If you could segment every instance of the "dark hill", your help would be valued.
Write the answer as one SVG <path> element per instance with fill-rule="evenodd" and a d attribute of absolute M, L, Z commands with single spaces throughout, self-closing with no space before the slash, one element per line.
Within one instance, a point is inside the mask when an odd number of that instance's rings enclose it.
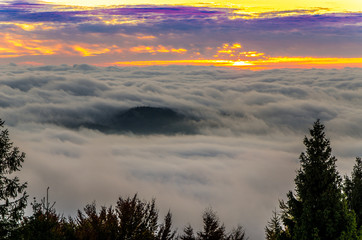
<path fill-rule="evenodd" d="M 117 113 L 113 115 L 108 119 L 101 122 L 84 123 L 79 126 L 98 130 L 102 132 L 110 134 L 115 133 L 127 133 L 142 134 L 146 135 L 151 134 L 164 134 L 168 135 L 181 134 L 193 134 L 197 132 L 196 127 L 193 123 L 195 123 L 195 119 L 188 117 L 169 108 L 165 108 L 142 106 L 140 107 L 136 107 L 123 111 Z"/>

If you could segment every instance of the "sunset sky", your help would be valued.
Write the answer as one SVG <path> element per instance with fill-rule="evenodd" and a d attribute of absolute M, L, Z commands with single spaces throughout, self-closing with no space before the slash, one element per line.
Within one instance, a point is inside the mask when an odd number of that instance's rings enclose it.
<path fill-rule="evenodd" d="M 105 66 L 193 65 L 231 66 L 258 70 L 262 69 L 288 67 L 299 68 L 321 67 L 325 68 L 362 67 L 362 4 L 361 0 L 310 1 L 280 0 L 268 1 L 260 0 L 236 1 L 212 1 L 201 3 L 197 1 L 180 1 L 176 0 L 160 1 L 86 1 L 80 0 L 74 1 L 56 0 L 54 1 L 0 1 L 0 64 L 10 63 L 40 65 L 49 64 L 76 64 L 83 63 Z"/>

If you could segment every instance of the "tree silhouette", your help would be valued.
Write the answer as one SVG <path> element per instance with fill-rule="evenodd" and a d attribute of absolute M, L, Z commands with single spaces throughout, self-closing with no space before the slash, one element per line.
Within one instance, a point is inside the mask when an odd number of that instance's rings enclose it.
<path fill-rule="evenodd" d="M 75 226 L 71 221 L 69 222 L 64 218 L 57 214 L 55 208 L 54 209 L 55 202 L 51 204 L 49 201 L 49 197 L 48 192 L 49 188 L 48 186 L 46 198 L 42 198 L 40 203 L 34 198 L 33 204 L 31 203 L 33 210 L 33 215 L 29 217 L 25 217 L 23 221 L 19 239 L 30 240 L 46 240 L 50 239 L 59 240 L 70 240 L 75 239 L 74 230 L 75 230 Z"/>
<path fill-rule="evenodd" d="M 179 238 L 182 240 L 196 240 L 195 235 L 194 237 L 194 232 L 192 226 L 189 224 L 184 228 L 183 233 L 184 231 L 183 236 L 182 234 Z"/>
<path fill-rule="evenodd" d="M 87 204 L 84 209 L 84 213 L 79 210 L 75 222 L 76 222 L 75 231 L 76 239 L 99 240 L 111 240 L 115 239 L 119 236 L 119 232 L 118 221 L 115 211 L 111 207 L 107 208 L 103 206 L 98 214 L 96 209 L 96 205 L 94 202 L 91 204 Z"/>
<path fill-rule="evenodd" d="M 4 239 L 11 238 L 18 225 L 19 221 L 22 219 L 26 205 L 28 196 L 25 190 L 27 186 L 27 183 L 21 183 L 18 177 L 13 174 L 21 169 L 26 153 L 20 152 L 18 148 L 13 146 L 13 143 L 10 141 L 8 129 L 4 129 L 4 121 L 0 120 L 0 238 Z"/>
<path fill-rule="evenodd" d="M 344 189 L 347 196 L 348 203 L 350 209 L 354 210 L 356 216 L 357 228 L 362 230 L 362 161 L 360 157 L 356 157 L 356 162 L 353 168 L 352 175 L 351 179 L 347 177 L 346 178 L 345 183 L 345 187 Z"/>
<path fill-rule="evenodd" d="M 273 213 L 272 217 L 265 228 L 266 238 L 266 240 L 276 240 L 280 239 L 280 237 L 283 231 L 282 226 L 280 221 L 280 217 L 277 214 L 276 210 L 274 210 Z"/>
<path fill-rule="evenodd" d="M 220 225 L 220 223 L 218 217 L 217 217 L 215 212 L 210 208 L 209 208 L 204 211 L 203 216 L 203 231 L 201 231 L 197 233 L 198 237 L 199 240 L 221 240 L 225 239 L 225 229 L 224 225 Z"/>
<path fill-rule="evenodd" d="M 354 236 L 355 229 L 348 227 L 353 225 L 354 218 L 345 206 L 346 204 L 343 197 L 341 189 L 341 179 L 336 169 L 336 159 L 331 153 L 330 141 L 325 137 L 324 126 L 318 119 L 314 124 L 310 132 L 311 138 L 305 137 L 304 142 L 307 150 L 300 155 L 301 168 L 297 171 L 297 175 L 295 179 L 296 188 L 295 189 L 296 193 L 294 194 L 290 191 L 287 195 L 288 199 L 287 202 L 281 201 L 280 206 L 283 212 L 282 217 L 287 230 L 290 232 L 293 239 L 304 240 L 316 239 L 325 240 L 336 240 L 343 236 Z"/>
<path fill-rule="evenodd" d="M 120 239 L 131 240 L 143 239 L 144 240 L 152 240 L 156 238 L 156 233 L 158 225 L 157 223 L 158 219 L 158 212 L 155 206 L 155 202 L 154 198 L 151 202 L 145 202 L 138 199 L 137 194 L 135 194 L 133 198 L 127 197 L 129 198 L 123 199 L 121 196 L 117 202 L 116 210 L 120 224 Z"/>
<path fill-rule="evenodd" d="M 166 216 L 165 217 L 163 225 L 162 223 L 159 229 L 158 236 L 157 238 L 160 240 L 171 240 L 175 238 L 176 232 L 177 231 L 172 231 L 172 215 L 170 211 L 169 210 Z"/>
<path fill-rule="evenodd" d="M 247 239 L 245 231 L 242 226 L 238 225 L 240 226 L 238 226 L 231 231 L 231 232 L 226 239 L 229 240 L 247 240 L 248 238 Z"/>

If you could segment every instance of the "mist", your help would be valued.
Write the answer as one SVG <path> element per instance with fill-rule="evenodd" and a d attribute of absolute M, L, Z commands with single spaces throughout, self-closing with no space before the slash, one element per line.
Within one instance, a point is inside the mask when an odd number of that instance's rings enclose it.
<path fill-rule="evenodd" d="M 41 198 L 50 186 L 50 199 L 56 201 L 56 210 L 65 216 L 73 215 L 86 204 L 96 200 L 98 205 L 114 205 L 118 197 L 138 193 L 140 197 L 149 200 L 154 197 L 162 216 L 170 209 L 179 232 L 188 222 L 197 229 L 202 225 L 201 214 L 205 208 L 212 207 L 228 229 L 240 224 L 244 226 L 250 239 L 263 239 L 265 226 L 273 210 L 278 207 L 278 199 L 283 199 L 289 190 L 293 190 L 295 173 L 299 166 L 298 156 L 304 149 L 302 141 L 315 120 L 320 119 L 326 126 L 326 134 L 330 138 L 333 153 L 337 158 L 338 169 L 342 176 L 351 172 L 355 157 L 361 155 L 362 119 L 362 69 L 357 68 L 335 69 L 284 69 L 264 71 L 253 71 L 229 68 L 193 66 L 146 67 L 142 68 L 120 67 L 96 67 L 88 65 L 67 65 L 32 67 L 11 64 L 0 66 L 0 118 L 4 120 L 13 141 L 27 155 L 19 176 L 29 184 L 28 191 L 31 197 Z"/>

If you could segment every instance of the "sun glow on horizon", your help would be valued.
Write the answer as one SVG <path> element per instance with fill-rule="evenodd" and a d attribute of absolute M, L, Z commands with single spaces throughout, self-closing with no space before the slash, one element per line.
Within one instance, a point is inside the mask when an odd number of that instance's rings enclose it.
<path fill-rule="evenodd" d="M 147 61 L 123 61 L 111 63 L 103 64 L 98 64 L 101 66 L 109 66 L 113 65 L 118 66 L 146 66 L 157 65 L 161 66 L 174 65 L 185 65 L 208 66 L 238 67 L 245 68 L 252 70 L 262 70 L 278 68 L 334 68 L 357 67 L 362 67 L 362 58 L 324 58 L 302 57 L 271 57 L 267 59 L 261 59 L 253 61 L 240 61 L 208 59 L 190 60 L 169 60 Z"/>

